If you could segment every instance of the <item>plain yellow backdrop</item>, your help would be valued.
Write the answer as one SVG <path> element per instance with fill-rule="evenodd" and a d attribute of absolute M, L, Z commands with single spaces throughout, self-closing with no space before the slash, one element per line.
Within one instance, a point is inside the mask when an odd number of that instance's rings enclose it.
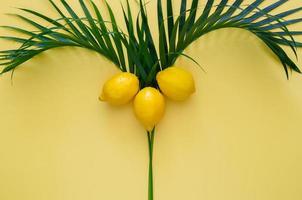
<path fill-rule="evenodd" d="M 229 29 L 211 33 L 194 43 L 186 52 L 198 61 L 206 71 L 205 73 L 185 58 L 180 58 L 178 64 L 192 71 L 196 80 L 197 92 L 190 100 L 184 103 L 167 102 L 166 116 L 158 126 L 155 143 L 155 200 L 302 200 L 302 76 L 294 73 L 288 82 L 281 65 L 273 54 L 254 36 L 244 31 Z M 120 108 L 113 108 L 97 100 L 102 83 L 117 71 L 112 64 L 93 52 L 74 48 L 63 48 L 48 52 L 21 66 L 15 73 L 12 84 L 9 73 L 0 78 L 0 200 L 147 200 L 147 167 L 148 163 L 147 138 L 144 130 L 134 117 L 131 105 Z M 41 11 L 53 17 L 57 16 L 47 0 L 1 0 L 0 25 L 22 25 L 20 21 L 13 17 L 4 14 L 18 11 L 14 7 L 25 7 Z M 291 0 L 277 12 L 302 6 L 301 0 Z M 155 0 L 151 0 L 148 6 L 150 19 L 155 19 Z M 121 22 L 119 0 L 109 0 Z M 15 47 L 15 43 L 10 43 L 0 40 L 1 50 Z M 80 8 L 76 0 L 68 0 L 76 8 Z M 0 34 L 5 35 L 13 33 L 1 29 Z M 290 27 L 301 31 L 302 24 Z M 156 31 L 156 21 L 152 20 L 152 26 Z M 104 1 L 97 1 L 103 9 Z M 136 8 L 136 4 L 131 0 L 131 7 Z M 302 59 L 301 48 L 297 52 Z M 302 61 L 297 62 L 302 68 Z M 272 0 L 263 4 L 276 2 Z"/>

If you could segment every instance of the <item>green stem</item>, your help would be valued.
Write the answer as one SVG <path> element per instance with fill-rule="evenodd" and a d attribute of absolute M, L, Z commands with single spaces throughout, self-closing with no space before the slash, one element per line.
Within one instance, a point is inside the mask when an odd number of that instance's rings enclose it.
<path fill-rule="evenodd" d="M 154 128 L 151 132 L 147 132 L 148 139 L 149 153 L 149 173 L 148 190 L 148 200 L 153 200 L 153 148 L 154 138 L 155 130 Z"/>

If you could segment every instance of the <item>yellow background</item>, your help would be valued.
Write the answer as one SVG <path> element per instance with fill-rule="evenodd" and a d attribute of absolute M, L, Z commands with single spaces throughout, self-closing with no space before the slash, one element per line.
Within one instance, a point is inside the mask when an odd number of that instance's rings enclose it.
<path fill-rule="evenodd" d="M 291 75 L 291 80 L 287 81 L 281 65 L 273 54 L 254 36 L 244 31 L 228 29 L 211 33 L 192 45 L 186 52 L 197 60 L 205 68 L 206 74 L 184 57 L 179 60 L 179 64 L 194 72 L 198 92 L 188 101 L 184 103 L 167 102 L 166 116 L 158 127 L 155 144 L 155 200 L 302 200 L 302 76 L 295 73 Z M 95 53 L 80 49 L 66 48 L 50 51 L 26 63 L 16 71 L 12 85 L 9 74 L 2 76 L 0 82 L 0 200 L 142 200 L 147 199 L 147 138 L 143 129 L 133 116 L 131 105 L 120 108 L 113 108 L 97 101 L 101 85 L 109 77 L 118 71 L 110 63 Z M 53 17 L 57 16 L 46 0 L 1 0 L 0 25 L 21 25 L 20 21 L 4 13 L 19 12 L 13 7 L 27 7 L 47 13 Z M 276 11 L 302 6 L 301 0 L 292 0 Z M 152 0 L 149 6 L 149 13 L 155 20 L 155 0 Z M 116 13 L 120 12 L 119 0 L 109 0 Z M 1 50 L 13 47 L 16 44 L 1 41 Z M 77 9 L 79 4 L 74 0 L 69 0 Z M 0 35 L 13 34 L 1 29 Z M 302 23 L 293 27 L 302 31 Z M 152 23 L 155 31 L 156 24 L 154 19 Z M 131 0 L 133 8 L 138 7 Z M 301 48 L 298 53 L 302 59 Z M 97 3 L 104 5 L 104 0 Z M 302 68 L 302 61 L 297 62 Z M 264 4 L 275 2 L 271 0 Z M 120 20 L 122 15 L 118 14 Z"/>

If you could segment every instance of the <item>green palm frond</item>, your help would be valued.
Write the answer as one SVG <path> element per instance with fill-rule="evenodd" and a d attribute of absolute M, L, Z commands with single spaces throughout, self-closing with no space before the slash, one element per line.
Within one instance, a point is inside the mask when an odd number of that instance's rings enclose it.
<path fill-rule="evenodd" d="M 92 15 L 83 0 L 79 0 L 85 15 L 84 19 L 79 17 L 66 1 L 61 0 L 67 14 L 64 14 L 54 2 L 50 0 L 50 2 L 61 18 L 56 20 L 51 19 L 44 15 L 35 11 L 27 9 L 20 9 L 49 23 L 51 27 L 42 25 L 26 17 L 19 15 L 14 15 L 39 30 L 35 32 L 12 26 L 4 26 L 4 27 L 26 35 L 31 38 L 6 37 L 2 37 L 22 44 L 20 48 L 6 51 L 0 51 L 0 57 L 4 62 L 1 64 L 6 66 L 1 73 L 5 73 L 15 69 L 15 68 L 37 55 L 47 50 L 60 47 L 71 46 L 81 47 L 95 51 L 99 53 L 111 61 L 123 71 L 126 71 L 125 60 L 119 42 L 121 37 L 125 37 L 118 29 L 115 21 L 108 22 L 103 20 L 102 16 L 95 4 L 92 2 L 97 19 L 92 18 Z M 112 25 L 113 29 L 107 28 L 108 24 Z"/>
<path fill-rule="evenodd" d="M 229 1 L 225 0 L 221 0 L 219 4 L 215 5 L 213 0 L 208 0 L 204 9 L 199 17 L 196 16 L 196 11 L 198 8 L 198 0 L 193 0 L 191 6 L 188 10 L 186 0 L 182 0 L 181 13 L 174 23 L 170 18 L 170 21 L 167 26 L 170 32 L 176 31 L 178 25 L 178 32 L 173 34 L 179 34 L 178 40 L 175 36 L 170 37 L 169 46 L 169 63 L 162 63 L 164 68 L 174 64 L 178 56 L 172 53 L 177 52 L 182 52 L 193 42 L 202 36 L 212 31 L 224 28 L 238 28 L 246 30 L 254 34 L 264 42 L 276 55 L 281 60 L 288 78 L 288 69 L 301 73 L 301 72 L 295 63 L 288 56 L 281 46 L 283 45 L 290 46 L 294 53 L 296 54 L 296 48 L 302 47 L 302 44 L 294 40 L 294 35 L 302 35 L 302 31 L 289 31 L 287 26 L 293 24 L 297 23 L 302 21 L 302 18 L 287 20 L 283 19 L 302 10 L 302 8 L 297 8 L 274 15 L 270 14 L 270 12 L 287 2 L 287 0 L 280 0 L 264 8 L 258 8 L 264 0 L 256 0 L 246 7 L 242 7 L 243 0 L 239 0 L 233 1 L 233 4 L 229 4 Z M 167 12 L 171 9 L 168 4 Z M 187 16 L 183 14 L 187 12 Z M 273 30 L 280 29 L 277 31 Z"/>
<path fill-rule="evenodd" d="M 202 36 L 212 31 L 224 28 L 238 28 L 246 30 L 256 35 L 273 51 L 280 60 L 288 78 L 289 76 L 289 70 L 293 70 L 297 72 L 301 73 L 299 69 L 292 59 L 291 60 L 281 46 L 290 46 L 293 52 L 297 55 L 295 48 L 302 47 L 302 43 L 295 41 L 293 36 L 302 35 L 302 31 L 289 31 L 288 26 L 302 21 L 302 18 L 297 19 L 285 20 L 284 18 L 296 13 L 302 11 L 302 7 L 283 12 L 276 15 L 271 15 L 270 12 L 286 3 L 286 0 L 280 0 L 262 9 L 258 7 L 263 3 L 263 0 L 256 0 L 246 7 L 242 6 L 244 0 L 236 0 L 231 4 L 226 0 L 222 0 L 216 5 L 214 0 L 208 0 L 201 14 L 197 17 L 197 11 L 199 9 L 199 0 L 192 0 L 190 8 L 186 0 L 181 0 L 180 11 L 178 17 L 174 17 L 173 4 L 171 0 L 166 0 L 167 14 L 166 18 L 163 17 L 163 5 L 162 0 L 157 1 L 158 22 L 159 40 L 158 48 L 160 65 L 155 65 L 158 60 L 154 60 L 153 65 L 158 68 L 149 72 L 149 77 L 154 79 L 158 70 L 172 66 L 180 55 L 188 56 L 183 53 L 188 46 Z M 151 84 L 152 81 L 147 80 L 147 84 Z M 277 29 L 279 31 L 273 31 Z"/>
<path fill-rule="evenodd" d="M 114 13 L 108 3 L 106 4 L 110 19 L 110 22 L 104 20 L 102 13 L 95 3 L 91 0 L 88 1 L 92 6 L 91 10 L 85 1 L 79 0 L 84 16 L 79 16 L 65 0 L 61 0 L 62 10 L 54 1 L 48 0 L 59 15 L 59 19 L 52 19 L 41 13 L 27 9 L 20 9 L 23 11 L 41 19 L 49 25 L 45 26 L 29 18 L 19 15 L 14 15 L 38 30 L 31 31 L 17 27 L 9 26 L 4 26 L 28 37 L 12 37 L 4 36 L 0 38 L 11 40 L 21 44 L 19 49 L 0 51 L 0 63 L 4 68 L 1 74 L 12 71 L 17 67 L 39 54 L 50 49 L 67 46 L 72 46 L 84 48 L 97 52 L 112 62 L 122 71 L 128 71 L 137 75 L 140 79 L 142 87 L 150 85 L 156 86 L 155 76 L 157 72 L 173 65 L 179 56 L 184 56 L 196 62 L 188 55 L 184 54 L 184 50 L 191 44 L 202 36 L 216 30 L 226 28 L 237 28 L 246 30 L 255 35 L 264 42 L 280 60 L 288 78 L 290 69 L 301 73 L 298 67 L 283 48 L 288 45 L 297 56 L 296 48 L 302 47 L 302 42 L 295 41 L 294 36 L 302 35 L 302 31 L 289 31 L 288 26 L 302 21 L 302 18 L 286 20 L 292 15 L 302 11 L 302 7 L 293 9 L 273 15 L 270 13 L 275 9 L 285 4 L 288 0 L 279 0 L 263 8 L 261 5 L 265 0 L 255 0 L 249 5 L 243 5 L 243 0 L 230 1 L 226 0 L 220 0 L 216 6 L 215 0 L 207 0 L 204 8 L 199 8 L 200 0 L 192 0 L 191 5 L 185 0 L 181 0 L 180 11 L 175 15 L 173 0 L 157 0 L 158 39 L 159 43 L 155 44 L 155 39 L 151 32 L 144 0 L 138 0 L 139 12 L 136 19 L 128 1 L 122 9 L 126 30 L 122 31 L 118 25 Z M 166 10 L 162 9 L 166 3 Z"/>

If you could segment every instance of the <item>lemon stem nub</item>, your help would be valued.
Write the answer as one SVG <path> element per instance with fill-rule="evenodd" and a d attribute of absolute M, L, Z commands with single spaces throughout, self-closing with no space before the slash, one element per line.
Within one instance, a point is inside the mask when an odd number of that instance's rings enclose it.
<path fill-rule="evenodd" d="M 101 101 L 105 101 L 105 98 L 103 92 L 99 97 L 100 102 Z"/>

